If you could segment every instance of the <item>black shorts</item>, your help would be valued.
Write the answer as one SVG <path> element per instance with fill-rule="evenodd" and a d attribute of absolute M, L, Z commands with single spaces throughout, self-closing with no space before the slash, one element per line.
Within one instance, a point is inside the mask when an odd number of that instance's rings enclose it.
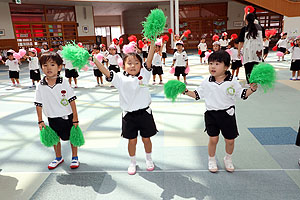
<path fill-rule="evenodd" d="M 225 110 L 221 110 L 217 111 L 206 111 L 205 114 L 205 123 L 207 134 L 211 137 L 219 136 L 220 132 L 221 131 L 224 138 L 227 139 L 234 139 L 239 135 L 236 122 L 235 114 L 232 116 L 228 114 Z"/>
<path fill-rule="evenodd" d="M 77 78 L 79 75 L 77 71 L 78 70 L 73 69 L 69 70 L 71 69 L 66 69 L 65 72 L 65 77 L 68 78 Z"/>
<path fill-rule="evenodd" d="M 290 70 L 293 71 L 299 71 L 300 69 L 300 60 L 293 60 L 292 59 L 291 64 Z"/>
<path fill-rule="evenodd" d="M 221 50 L 227 50 L 227 46 L 223 47 L 225 46 L 221 47 Z"/>
<path fill-rule="evenodd" d="M 279 51 L 283 53 L 286 53 L 286 48 L 281 47 L 276 50 Z"/>
<path fill-rule="evenodd" d="M 184 76 L 188 75 L 185 73 L 185 69 L 187 69 L 183 66 L 177 66 L 176 65 L 175 70 L 174 76 L 180 76 L 180 75 Z"/>
<path fill-rule="evenodd" d="M 68 119 L 64 119 L 60 117 L 54 118 L 48 118 L 49 125 L 57 134 L 62 140 L 69 140 L 70 134 L 71 129 L 73 125 L 73 114 L 69 114 L 71 115 L 68 115 Z"/>
<path fill-rule="evenodd" d="M 111 70 L 117 73 L 120 72 L 120 68 L 116 65 L 110 65 L 109 67 L 109 71 L 111 71 Z"/>
<path fill-rule="evenodd" d="M 40 70 L 38 69 L 34 69 L 36 70 L 30 70 L 30 79 L 35 80 L 41 80 Z"/>
<path fill-rule="evenodd" d="M 153 65 L 152 67 L 153 71 L 152 69 L 152 74 L 154 75 L 158 74 L 156 75 L 162 75 L 163 73 L 163 71 L 162 66 L 155 66 Z"/>
<path fill-rule="evenodd" d="M 9 78 L 12 78 L 19 79 L 19 72 L 17 71 L 9 71 Z"/>
<path fill-rule="evenodd" d="M 166 52 L 162 52 L 162 58 L 167 58 L 167 53 Z"/>
<path fill-rule="evenodd" d="M 263 50 L 264 55 L 268 54 L 269 52 L 269 47 L 264 47 L 264 52 Z"/>
<path fill-rule="evenodd" d="M 237 70 L 235 69 L 242 67 L 242 63 L 241 60 L 234 60 L 236 61 L 232 61 L 231 69 L 233 70 Z"/>
<path fill-rule="evenodd" d="M 148 54 L 146 51 L 142 51 L 143 57 L 143 58 L 147 58 Z"/>
<path fill-rule="evenodd" d="M 131 112 L 129 112 L 123 117 L 122 118 L 122 132 L 121 136 L 122 136 L 127 139 L 133 139 L 137 138 L 138 134 L 138 131 L 140 131 L 140 135 L 144 138 L 148 138 L 155 135 L 158 131 L 157 131 L 153 116 L 151 110 L 151 114 L 149 114 L 146 110 L 150 107 Z"/>
<path fill-rule="evenodd" d="M 102 77 L 103 76 L 102 72 L 98 69 L 94 69 L 93 72 L 94 70 L 94 76 L 98 77 Z"/>
<path fill-rule="evenodd" d="M 200 56 L 201 58 L 205 57 L 205 52 L 207 51 L 202 51 Z"/>

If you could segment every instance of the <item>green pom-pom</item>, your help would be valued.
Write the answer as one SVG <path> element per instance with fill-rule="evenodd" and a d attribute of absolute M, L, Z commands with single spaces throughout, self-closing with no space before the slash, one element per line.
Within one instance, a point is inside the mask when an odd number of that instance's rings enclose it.
<path fill-rule="evenodd" d="M 164 86 L 164 92 L 166 96 L 166 98 L 172 99 L 173 103 L 174 102 L 178 95 L 179 94 L 183 93 L 185 91 L 186 87 L 187 86 L 183 83 L 177 80 L 169 80 Z"/>
<path fill-rule="evenodd" d="M 255 83 L 260 84 L 266 94 L 267 90 L 274 88 L 274 86 L 276 79 L 276 72 L 273 66 L 269 64 L 265 63 L 261 63 L 259 64 L 254 66 L 254 67 L 251 73 L 249 80 L 250 83 Z"/>
<path fill-rule="evenodd" d="M 63 47 L 62 54 L 63 58 L 70 61 L 72 64 L 74 68 L 78 68 L 79 70 L 89 63 L 90 54 L 89 53 L 86 49 L 78 46 L 78 45 L 74 43 L 70 43 Z"/>
<path fill-rule="evenodd" d="M 161 9 L 153 9 L 146 19 L 146 21 L 142 22 L 143 27 L 144 27 L 143 31 L 142 31 L 145 37 L 153 41 L 156 41 L 157 37 L 164 32 L 164 30 L 166 22 L 166 17 Z"/>
<path fill-rule="evenodd" d="M 45 129 L 44 126 L 40 132 L 40 137 L 41 143 L 47 147 L 51 147 L 52 146 L 57 145 L 60 140 L 59 136 L 56 133 L 53 129 L 48 126 L 47 125 Z"/>
<path fill-rule="evenodd" d="M 72 128 L 71 127 L 70 138 L 70 142 L 73 146 L 78 147 L 84 145 L 85 141 L 83 135 L 83 134 L 79 126 L 78 126 L 75 128 L 74 124 Z"/>

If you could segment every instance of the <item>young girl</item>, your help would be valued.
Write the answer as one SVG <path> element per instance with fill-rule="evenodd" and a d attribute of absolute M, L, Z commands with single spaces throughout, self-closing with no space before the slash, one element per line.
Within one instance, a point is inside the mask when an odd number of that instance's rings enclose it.
<path fill-rule="evenodd" d="M 221 39 L 218 41 L 220 42 L 221 50 L 226 50 L 227 49 L 229 44 L 231 40 L 232 39 L 228 39 L 228 35 L 227 32 L 223 32 L 222 35 Z"/>
<path fill-rule="evenodd" d="M 3 64 L 4 64 L 9 67 L 9 77 L 11 80 L 13 88 L 14 87 L 18 87 L 20 86 L 19 77 L 19 72 L 20 70 L 19 65 L 21 64 L 20 60 L 15 59 L 13 55 L 14 51 L 12 50 L 8 50 L 7 52 L 7 56 L 8 58 L 5 63 L 3 60 L 1 60 Z M 16 81 L 17 85 L 15 83 Z"/>
<path fill-rule="evenodd" d="M 278 46 L 277 52 L 278 51 L 279 51 L 285 54 L 287 49 L 288 42 L 287 37 L 287 33 L 282 32 L 281 35 L 281 37 L 278 41 L 276 45 Z M 282 57 L 282 61 L 286 61 L 284 59 L 284 54 Z M 281 56 L 280 58 L 278 55 L 278 60 L 276 61 L 280 61 Z"/>
<path fill-rule="evenodd" d="M 116 51 L 119 56 L 122 57 L 121 54 L 121 50 L 119 42 L 119 40 L 120 39 L 116 38 L 115 43 L 114 43 L 116 47 Z M 101 44 L 105 46 L 104 47 L 106 46 L 103 44 Z"/>
<path fill-rule="evenodd" d="M 48 53 L 41 56 L 39 60 L 43 71 L 46 76 L 43 78 L 37 86 L 35 100 L 36 109 L 38 117 L 38 123 L 39 129 L 46 128 L 43 118 L 42 111 L 46 117 L 48 117 L 49 126 L 53 129 L 62 140 L 69 140 L 70 135 L 70 131 L 73 125 L 76 127 L 78 126 L 78 118 L 76 106 L 75 101 L 76 97 L 73 90 L 67 82 L 63 78 L 58 76 L 57 72 L 61 70 L 63 61 L 61 57 L 56 53 Z M 49 170 L 55 169 L 58 165 L 64 162 L 61 152 L 61 144 L 60 142 L 56 145 L 54 145 L 54 149 L 56 157 L 48 166 Z M 79 163 L 77 154 L 78 148 L 71 144 L 72 154 L 72 159 L 70 167 L 72 169 L 79 168 Z"/>
<path fill-rule="evenodd" d="M 220 42 L 219 41 L 215 41 L 214 43 L 213 41 L 213 50 L 214 52 L 222 50 L 221 49 Z"/>
<path fill-rule="evenodd" d="M 71 88 L 72 86 L 72 78 L 73 78 L 75 85 L 74 89 L 75 88 L 78 88 L 77 83 L 77 77 L 79 77 L 78 71 L 75 69 L 74 68 L 71 62 L 67 60 L 65 62 L 65 77 L 69 79 L 68 80 Z"/>
<path fill-rule="evenodd" d="M 232 72 L 233 77 L 236 71 L 236 76 L 237 80 L 239 80 L 238 76 L 239 72 L 239 68 L 243 66 L 242 65 L 241 58 L 238 57 L 238 46 L 239 42 L 236 38 L 236 40 L 234 40 L 234 47 L 230 49 L 230 50 L 232 54 L 231 56 L 232 64 L 231 66 Z"/>
<path fill-rule="evenodd" d="M 205 58 L 205 53 L 207 50 L 207 44 L 205 42 L 205 38 L 202 38 L 198 46 L 198 50 L 201 50 L 200 60 L 200 64 L 202 64 L 202 60 L 204 56 Z M 204 62 L 205 64 L 205 61 Z"/>
<path fill-rule="evenodd" d="M 146 61 L 143 65 L 142 59 L 138 54 L 125 52 L 123 47 L 125 55 L 123 59 L 124 65 L 124 73 L 117 73 L 113 71 L 108 71 L 100 62 L 95 59 L 95 63 L 99 69 L 116 88 L 118 89 L 120 97 L 120 105 L 123 111 L 122 124 L 122 136 L 128 140 L 128 150 L 131 162 L 128 168 L 128 174 L 133 175 L 136 173 L 136 156 L 135 158 L 138 132 L 139 130 L 140 132 L 146 153 L 146 166 L 148 171 L 154 170 L 154 164 L 151 157 L 152 149 L 152 145 L 150 137 L 154 136 L 157 132 L 156 126 L 153 118 L 151 109 L 149 107 L 151 102 L 151 98 L 149 88 L 143 85 L 148 84 L 151 77 L 151 64 L 154 53 L 154 43 L 153 41 Z"/>
<path fill-rule="evenodd" d="M 292 53 L 291 60 L 291 65 L 290 69 L 292 72 L 292 76 L 290 80 L 300 80 L 300 37 L 299 35 L 296 39 L 294 46 L 287 51 Z M 297 74 L 297 79 L 296 76 L 296 72 Z"/>
<path fill-rule="evenodd" d="M 156 74 L 159 76 L 160 80 L 159 84 L 163 84 L 162 79 L 163 70 L 162 67 L 162 52 L 161 41 L 159 41 L 155 43 L 155 51 L 154 56 L 152 61 L 153 71 L 152 70 L 153 78 L 153 85 L 155 84 Z M 162 43 L 164 44 L 167 42 Z"/>
<path fill-rule="evenodd" d="M 41 54 L 42 54 L 46 53 L 50 51 L 47 43 L 44 43 L 42 44 L 43 48 L 41 50 Z"/>
<path fill-rule="evenodd" d="M 167 52 L 166 43 L 163 43 L 162 52 L 162 57 L 163 65 L 165 65 L 165 60 L 167 57 Z"/>
<path fill-rule="evenodd" d="M 176 47 L 177 42 L 182 42 L 183 43 L 182 39 L 184 36 L 185 35 L 180 36 L 179 34 L 174 35 L 174 32 L 172 32 L 173 36 L 174 47 L 173 48 L 174 50 L 173 55 L 177 50 L 177 45 Z"/>
<path fill-rule="evenodd" d="M 39 67 L 40 69 L 39 62 L 38 58 L 36 54 L 37 54 L 37 50 L 33 48 L 30 48 L 28 52 L 29 56 L 25 56 L 25 57 L 29 63 L 30 77 L 30 78 L 32 81 L 32 86 L 29 88 L 35 87 L 35 81 L 37 81 L 37 84 L 41 79 L 40 72 Z"/>
<path fill-rule="evenodd" d="M 170 66 L 173 67 L 175 66 L 175 72 L 174 74 L 177 78 L 177 80 L 180 80 L 180 75 L 182 75 L 184 80 L 184 83 L 187 84 L 186 77 L 185 69 L 187 68 L 188 64 L 188 57 L 186 51 L 183 50 L 183 46 L 184 46 L 182 41 L 178 41 L 176 44 L 177 50 L 174 54 L 173 59 L 173 64 Z"/>
<path fill-rule="evenodd" d="M 194 98 L 197 100 L 204 99 L 206 107 L 205 118 L 205 124 L 208 136 L 209 134 L 208 153 L 209 157 L 208 166 L 209 171 L 214 173 L 218 171 L 217 163 L 215 157 L 216 148 L 219 138 L 220 130 L 225 140 L 225 145 L 226 155 L 224 158 L 225 169 L 229 172 L 234 172 L 234 166 L 232 162 L 232 155 L 234 148 L 234 140 L 239 135 L 236 122 L 235 113 L 235 98 L 238 97 L 245 100 L 250 95 L 257 90 L 257 85 L 253 84 L 250 84 L 251 88 L 247 89 L 243 89 L 239 83 L 228 70 L 230 63 L 230 55 L 225 51 L 218 51 L 211 54 L 208 59 L 209 69 L 211 76 L 204 80 L 200 86 L 194 91 L 185 90 L 184 94 Z"/>
<path fill-rule="evenodd" d="M 145 37 L 144 39 L 143 37 L 143 41 L 144 45 L 142 48 L 143 60 L 145 63 L 146 57 L 147 59 L 149 47 L 148 42 Z"/>
<path fill-rule="evenodd" d="M 102 76 L 103 76 L 102 72 L 98 69 L 96 65 L 94 65 L 93 68 L 94 75 L 96 78 L 97 83 L 96 87 L 97 87 L 101 86 L 103 84 L 103 80 Z M 93 56 L 98 54 L 99 52 L 100 54 L 100 49 L 102 46 L 101 47 L 102 43 L 99 48 L 98 44 L 97 46 L 96 44 L 93 48 L 92 54 Z M 101 81 L 101 85 L 100 85 L 100 81 Z M 104 59 L 103 62 L 104 64 Z"/>
<path fill-rule="evenodd" d="M 117 54 L 116 53 L 116 46 L 112 44 L 112 45 L 109 46 L 109 55 L 105 58 L 103 59 L 108 62 L 108 66 L 109 66 L 108 68 L 111 72 L 111 70 L 117 73 L 118 72 L 120 72 L 120 69 L 118 65 L 118 60 L 122 58 Z"/>

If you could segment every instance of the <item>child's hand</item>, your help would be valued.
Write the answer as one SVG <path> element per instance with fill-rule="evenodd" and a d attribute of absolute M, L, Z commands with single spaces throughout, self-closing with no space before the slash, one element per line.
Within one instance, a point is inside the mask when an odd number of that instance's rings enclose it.
<path fill-rule="evenodd" d="M 42 123 L 39 123 L 39 127 L 40 131 L 41 131 L 43 127 L 46 128 L 46 124 L 45 126 L 44 122 L 40 122 Z"/>
<path fill-rule="evenodd" d="M 79 121 L 78 120 L 74 120 L 73 118 L 73 124 L 75 127 L 76 129 L 79 123 Z"/>
<path fill-rule="evenodd" d="M 250 88 L 252 92 L 255 92 L 257 90 L 258 86 L 256 83 L 250 83 Z"/>

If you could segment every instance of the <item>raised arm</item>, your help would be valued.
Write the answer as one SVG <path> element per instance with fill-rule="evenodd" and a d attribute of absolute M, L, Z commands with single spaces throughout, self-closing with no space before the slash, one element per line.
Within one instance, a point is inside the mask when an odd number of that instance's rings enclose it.
<path fill-rule="evenodd" d="M 99 70 L 108 78 L 110 78 L 110 73 L 108 69 L 101 63 L 97 60 L 95 56 L 94 57 L 94 62 Z"/>
<path fill-rule="evenodd" d="M 155 41 L 151 41 L 150 49 L 147 57 L 146 64 L 148 69 L 152 67 L 151 66 L 154 54 L 155 48 L 154 50 L 155 46 Z"/>

